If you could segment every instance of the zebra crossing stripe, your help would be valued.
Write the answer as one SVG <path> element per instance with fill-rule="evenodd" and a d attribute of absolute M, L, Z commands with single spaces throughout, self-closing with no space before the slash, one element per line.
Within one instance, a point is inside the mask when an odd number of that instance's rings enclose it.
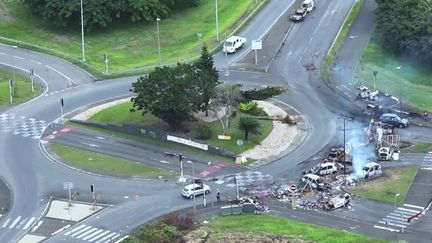
<path fill-rule="evenodd" d="M 75 238 L 79 239 L 97 230 L 97 228 L 91 228 L 91 229 L 87 231 L 82 234 L 81 234 Z"/>
<path fill-rule="evenodd" d="M 112 233 L 107 235 L 96 242 L 97 243 L 101 243 L 109 239 L 110 240 L 114 239 L 115 238 L 117 237 L 111 238 L 115 235 L 118 235 L 119 236 L 116 232 L 112 232 Z"/>
<path fill-rule="evenodd" d="M 89 226 L 86 226 L 86 227 L 79 230 L 72 234 L 71 236 L 74 237 L 79 234 L 93 227 Z"/>
<path fill-rule="evenodd" d="M 402 221 L 404 220 L 400 217 L 390 215 L 385 217 L 388 218 L 392 220 L 392 221 L 396 220 L 400 223 L 407 225 L 411 224 L 409 223 L 405 222 L 407 221 Z"/>
<path fill-rule="evenodd" d="M 399 232 L 399 230 L 391 228 L 381 226 L 375 225 L 374 224 L 374 228 L 376 228 L 386 230 L 393 232 L 394 231 Z"/>
<path fill-rule="evenodd" d="M 387 223 L 381 220 L 380 222 L 379 220 L 379 223 L 387 225 L 401 227 L 401 228 L 405 228 L 408 226 L 404 225 L 398 224 L 393 222 L 395 221 L 391 221 L 387 222 Z"/>
<path fill-rule="evenodd" d="M 100 234 L 95 237 L 90 239 L 89 242 L 92 242 L 107 234 L 111 232 L 112 231 L 107 230 L 106 231 L 101 234 Z"/>
<path fill-rule="evenodd" d="M 83 240 L 87 240 L 95 236 L 96 235 L 97 235 L 103 231 L 103 229 L 98 229 L 98 230 L 87 236 L 82 239 Z"/>
<path fill-rule="evenodd" d="M 402 207 L 398 207 L 398 209 L 403 211 L 410 212 L 412 213 L 410 214 L 416 214 L 421 212 L 422 211 L 407 209 Z"/>
<path fill-rule="evenodd" d="M 9 227 L 9 228 L 13 228 L 18 222 L 21 218 L 21 216 L 18 216 Z"/>
<path fill-rule="evenodd" d="M 393 212 L 389 214 L 396 217 L 403 218 L 401 217 L 402 215 L 404 219 L 410 218 L 411 216 L 411 215 L 404 213 L 401 215 L 401 213 L 400 213 Z"/>
<path fill-rule="evenodd" d="M 23 228 L 24 230 L 28 229 L 33 222 L 33 221 L 37 218 L 33 217 L 31 218 L 30 218 L 24 226 Z"/>
<path fill-rule="evenodd" d="M 414 208 L 422 210 L 425 208 L 423 207 L 418 206 L 414 205 L 408 204 L 403 204 L 403 206 L 408 207 Z"/>
<path fill-rule="evenodd" d="M 67 236 L 73 233 L 82 228 L 86 226 L 87 225 L 82 224 L 84 225 L 81 225 L 76 228 L 72 229 L 72 230 L 65 233 L 64 235 Z"/>
<path fill-rule="evenodd" d="M 2 227 L 5 228 L 10 220 L 10 218 L 8 218 L 4 224 L 3 223 Z"/>

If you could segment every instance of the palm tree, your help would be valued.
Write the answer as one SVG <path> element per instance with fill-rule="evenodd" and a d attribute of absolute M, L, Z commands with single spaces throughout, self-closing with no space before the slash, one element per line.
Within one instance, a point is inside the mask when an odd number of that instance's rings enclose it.
<path fill-rule="evenodd" d="M 247 142 L 249 132 L 250 132 L 256 135 L 260 135 L 261 134 L 260 127 L 261 129 L 261 125 L 256 117 L 240 117 L 239 123 L 238 125 L 240 130 L 244 131 L 245 133 L 245 139 Z"/>

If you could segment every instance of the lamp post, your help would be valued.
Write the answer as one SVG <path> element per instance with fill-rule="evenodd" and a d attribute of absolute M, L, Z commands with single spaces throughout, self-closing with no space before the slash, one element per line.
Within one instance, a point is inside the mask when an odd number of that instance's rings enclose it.
<path fill-rule="evenodd" d="M 219 1 L 215 0 L 215 11 L 216 27 L 216 39 L 219 43 L 219 34 L 218 19 L 218 2 Z"/>
<path fill-rule="evenodd" d="M 344 175 L 346 175 L 346 131 L 345 127 L 346 123 L 346 119 L 344 116 L 343 121 L 343 143 L 344 149 L 343 154 L 344 152 L 343 157 L 344 171 Z"/>
<path fill-rule="evenodd" d="M 195 187 L 195 181 L 194 174 L 195 176 L 194 169 L 194 163 L 190 160 L 188 160 L 187 163 L 192 165 L 192 177 L 193 189 L 194 209 L 194 220 L 196 216 L 196 202 Z"/>
<path fill-rule="evenodd" d="M 83 0 L 80 1 L 81 17 L 81 29 L 82 39 L 81 37 L 82 43 L 82 60 L 83 62 L 87 61 L 85 60 L 85 56 L 84 39 L 84 30 L 83 13 Z"/>
<path fill-rule="evenodd" d="M 159 26 L 160 18 L 158 17 L 156 18 L 157 28 L 157 34 L 158 50 L 158 61 L 159 65 L 161 64 L 161 60 L 160 45 L 160 41 Z"/>
<path fill-rule="evenodd" d="M 228 53 L 227 49 L 225 47 L 225 58 L 226 70 L 225 74 L 226 78 L 226 82 L 228 83 L 229 74 L 228 63 L 228 57 L 227 53 Z M 226 32 L 225 34 L 225 38 L 224 43 L 226 43 Z"/>
<path fill-rule="evenodd" d="M 394 210 L 398 209 L 397 208 L 397 200 L 396 202 L 397 198 L 401 195 L 398 193 L 396 195 L 395 193 L 394 200 Z M 395 233 L 396 231 L 396 223 L 395 225 Z M 403 215 L 402 216 L 403 218 Z"/>
<path fill-rule="evenodd" d="M 180 175 L 179 182 L 185 182 L 186 180 L 185 176 L 184 178 L 183 162 L 183 155 L 181 153 L 177 156 L 179 156 L 180 166 Z"/>
<path fill-rule="evenodd" d="M 378 73 L 378 71 L 373 71 L 374 79 L 374 90 L 376 90 L 376 77 Z"/>

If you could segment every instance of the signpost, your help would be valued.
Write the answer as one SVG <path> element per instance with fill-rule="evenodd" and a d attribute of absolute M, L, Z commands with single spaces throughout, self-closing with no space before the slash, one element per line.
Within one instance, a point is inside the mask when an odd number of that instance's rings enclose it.
<path fill-rule="evenodd" d="M 258 65 L 258 63 L 257 50 L 261 50 L 262 48 L 262 40 L 252 40 L 252 50 L 255 50 L 255 64 Z"/>
<path fill-rule="evenodd" d="M 293 193 L 297 192 L 297 186 L 295 184 L 291 184 L 293 185 L 290 185 L 290 191 Z"/>
<path fill-rule="evenodd" d="M 68 208 L 70 208 L 72 204 L 71 191 L 72 188 L 73 190 L 73 183 L 71 182 L 64 182 L 63 185 L 64 190 L 68 190 L 69 199 Z"/>

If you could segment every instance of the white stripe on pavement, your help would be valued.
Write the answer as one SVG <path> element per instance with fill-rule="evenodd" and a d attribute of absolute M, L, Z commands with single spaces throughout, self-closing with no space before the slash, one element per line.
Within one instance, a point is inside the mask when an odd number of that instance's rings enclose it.
<path fill-rule="evenodd" d="M 100 234 L 93 238 L 89 240 L 91 242 L 96 241 L 94 240 L 98 239 L 103 236 L 111 232 L 112 231 L 107 230 L 106 231 L 101 234 Z"/>
<path fill-rule="evenodd" d="M 399 210 L 404 210 L 402 211 L 410 212 L 414 214 L 420 213 L 422 211 L 417 210 L 413 210 L 404 208 L 402 207 L 398 207 Z"/>
<path fill-rule="evenodd" d="M 83 238 L 82 240 L 87 240 L 95 236 L 96 235 L 97 235 L 103 231 L 103 229 L 96 229 L 98 230 L 89 235 Z"/>
<path fill-rule="evenodd" d="M 416 208 L 422 210 L 425 208 L 423 207 L 418 206 L 414 205 L 408 204 L 403 204 L 403 206 L 407 207 Z"/>
<path fill-rule="evenodd" d="M 79 234 L 93 227 L 89 226 L 88 226 L 86 227 L 81 229 L 72 234 L 71 236 L 74 237 Z"/>
<path fill-rule="evenodd" d="M 28 229 L 36 218 L 35 217 L 31 217 L 33 218 L 30 218 L 24 226 L 23 228 L 24 230 Z"/>
<path fill-rule="evenodd" d="M 399 222 L 397 223 L 401 223 L 407 225 L 411 224 L 409 223 L 405 220 L 400 217 L 394 216 L 388 215 L 390 216 L 385 217 L 388 218 L 394 222 L 396 220 Z"/>
<path fill-rule="evenodd" d="M 399 230 L 396 230 L 392 228 L 385 227 L 374 225 L 374 228 L 382 229 L 387 230 L 392 232 L 397 231 L 395 232 L 399 232 Z"/>
<path fill-rule="evenodd" d="M 392 221 L 390 221 L 386 223 L 386 222 L 381 220 L 381 221 L 378 222 L 385 225 L 395 226 L 403 228 L 405 228 L 408 226 L 404 225 L 397 224 Z"/>
<path fill-rule="evenodd" d="M 66 232 L 64 235 L 66 236 L 70 235 L 70 234 L 75 232 L 80 229 L 86 226 L 87 225 L 82 224 L 84 225 L 81 225 L 75 228 L 70 231 Z"/>
<path fill-rule="evenodd" d="M 93 228 L 87 231 L 82 234 L 81 233 L 78 237 L 77 235 L 76 238 L 79 239 L 97 230 L 97 228 Z"/>
<path fill-rule="evenodd" d="M 5 228 L 10 220 L 10 218 L 8 218 L 4 224 L 3 223 L 2 227 Z"/>
<path fill-rule="evenodd" d="M 102 238 L 98 241 L 95 243 L 101 243 L 107 240 L 108 239 L 112 239 L 110 238 L 118 233 L 114 232 L 110 233 L 112 234 L 106 235 L 106 236 Z"/>
<path fill-rule="evenodd" d="M 390 215 L 401 218 L 401 213 L 392 212 L 391 214 L 390 212 Z M 405 219 L 407 219 L 411 217 L 412 216 L 405 213 L 403 215 L 404 220 Z"/>
<path fill-rule="evenodd" d="M 21 216 L 18 216 L 9 227 L 9 228 L 13 228 L 18 222 L 21 218 Z"/>

